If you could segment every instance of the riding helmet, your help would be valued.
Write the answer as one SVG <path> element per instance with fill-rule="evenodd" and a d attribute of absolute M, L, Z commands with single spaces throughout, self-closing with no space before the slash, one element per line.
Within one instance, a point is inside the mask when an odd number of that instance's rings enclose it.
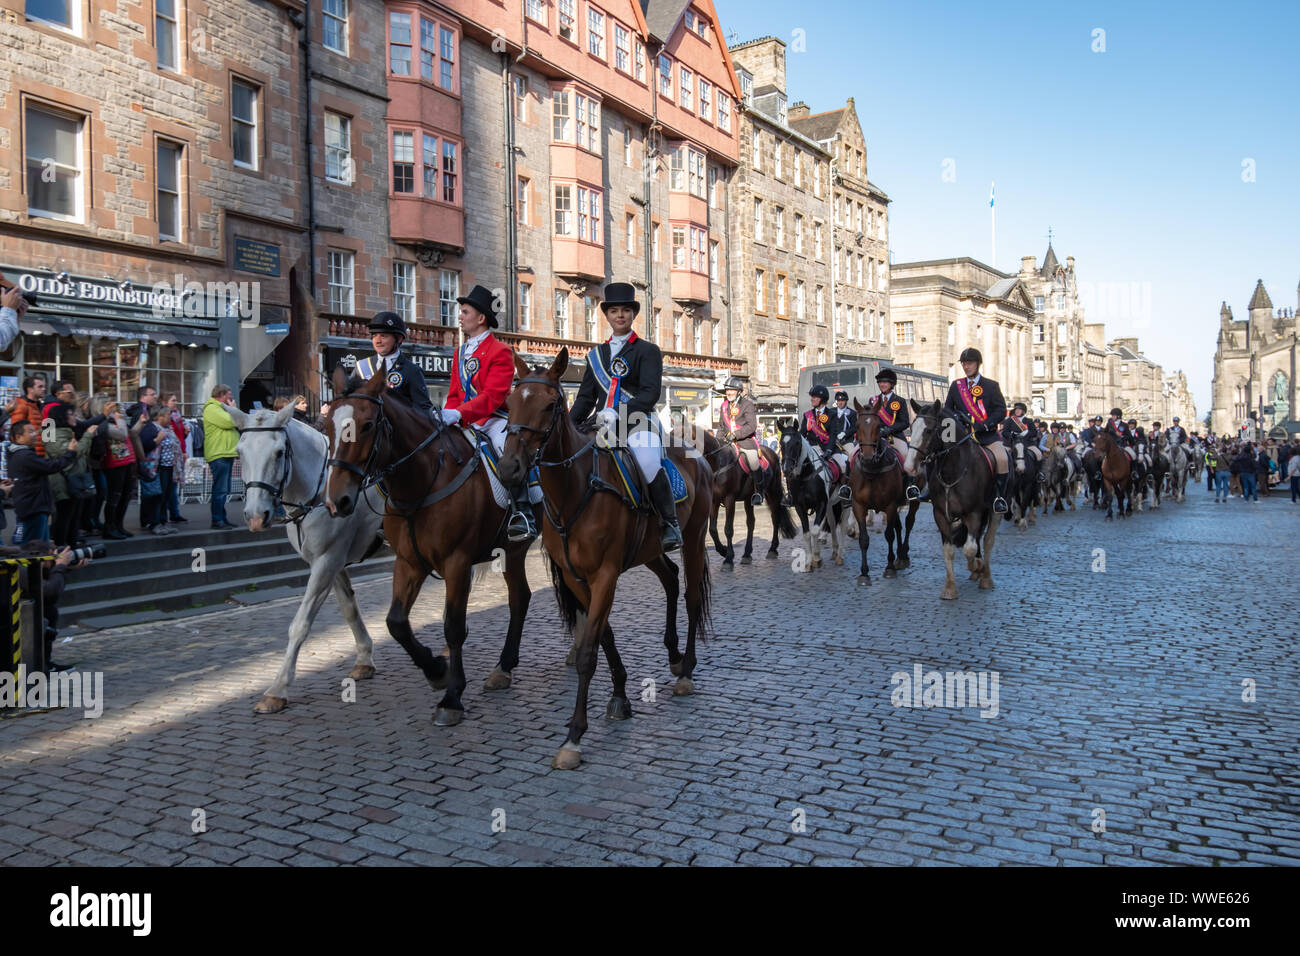
<path fill-rule="evenodd" d="M 742 380 L 732 375 L 726 382 L 724 386 L 724 391 L 735 390 L 743 393 L 744 387 Z"/>
<path fill-rule="evenodd" d="M 846 391 L 840 390 L 835 393 L 835 401 L 843 400 L 847 402 L 849 397 Z"/>
<path fill-rule="evenodd" d="M 371 333 L 384 332 L 406 337 L 407 332 L 404 321 L 400 315 L 391 311 L 383 311 L 376 314 L 369 323 L 368 329 Z"/>
<path fill-rule="evenodd" d="M 959 361 L 964 362 L 971 361 L 982 364 L 982 356 L 978 349 L 972 348 L 967 348 L 961 353 Z"/>
<path fill-rule="evenodd" d="M 1110 415 L 1114 417 L 1122 417 L 1122 410 L 1117 407 L 1111 409 Z"/>
<path fill-rule="evenodd" d="M 897 385 L 897 373 L 891 368 L 882 368 L 877 374 L 875 378 L 876 382 L 888 381 L 892 384 Z"/>
<path fill-rule="evenodd" d="M 825 386 L 818 384 L 811 387 L 808 393 L 809 397 L 817 397 L 821 399 L 823 403 L 829 402 L 829 391 Z"/>
<path fill-rule="evenodd" d="M 1027 411 L 1027 406 L 1022 402 L 1016 402 L 1013 406 L 1013 411 L 1017 409 L 1021 410 L 1023 412 Z"/>

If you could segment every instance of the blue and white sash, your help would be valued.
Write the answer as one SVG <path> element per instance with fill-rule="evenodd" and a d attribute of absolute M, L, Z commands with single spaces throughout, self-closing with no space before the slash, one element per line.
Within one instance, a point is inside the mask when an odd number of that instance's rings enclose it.
<path fill-rule="evenodd" d="M 477 390 L 473 383 L 473 377 L 477 372 L 480 366 L 474 358 L 465 354 L 468 345 L 462 347 L 457 364 L 458 378 L 466 402 L 477 396 Z M 508 418 L 508 414 L 504 408 L 499 408 L 492 412 L 490 417 Z M 467 367 L 471 361 L 475 364 L 472 369 Z"/>
<path fill-rule="evenodd" d="M 598 384 L 606 393 L 606 400 L 603 407 L 614 408 L 628 401 L 627 396 L 623 394 L 621 387 L 621 376 L 612 375 L 609 369 L 605 367 L 598 346 L 589 351 L 589 364 Z"/>

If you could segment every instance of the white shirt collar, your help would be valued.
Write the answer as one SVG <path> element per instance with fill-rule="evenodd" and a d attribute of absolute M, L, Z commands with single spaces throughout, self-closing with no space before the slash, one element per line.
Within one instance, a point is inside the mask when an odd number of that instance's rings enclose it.
<path fill-rule="evenodd" d="M 979 373 L 967 379 L 969 385 L 972 387 L 975 385 L 979 384 L 981 377 Z"/>
<path fill-rule="evenodd" d="M 619 353 L 624 346 L 626 345 L 632 334 L 631 329 L 627 334 L 622 336 L 611 336 L 608 341 L 611 358 Z"/>
<path fill-rule="evenodd" d="M 390 370 L 394 367 L 396 363 L 400 361 L 401 351 L 400 347 L 386 356 L 379 356 L 381 362 L 383 363 L 385 370 Z"/>
<path fill-rule="evenodd" d="M 467 356 L 473 354 L 479 344 L 481 344 L 490 332 L 490 329 L 485 329 L 484 331 L 465 341 L 465 353 Z"/>

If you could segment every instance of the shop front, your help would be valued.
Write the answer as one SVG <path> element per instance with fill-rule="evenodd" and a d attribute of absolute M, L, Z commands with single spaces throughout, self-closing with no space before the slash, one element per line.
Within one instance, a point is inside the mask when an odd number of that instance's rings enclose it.
<path fill-rule="evenodd" d="M 6 396 L 28 376 L 44 378 L 48 387 L 58 380 L 70 380 L 80 394 L 106 393 L 126 403 L 135 402 L 136 388 L 153 385 L 164 398 L 174 393 L 185 415 L 197 415 L 216 380 L 222 346 L 222 319 L 205 296 L 181 297 L 124 282 L 0 267 L 22 290 L 36 293 L 39 302 L 25 313 L 18 338 L 0 357 L 0 385 Z"/>

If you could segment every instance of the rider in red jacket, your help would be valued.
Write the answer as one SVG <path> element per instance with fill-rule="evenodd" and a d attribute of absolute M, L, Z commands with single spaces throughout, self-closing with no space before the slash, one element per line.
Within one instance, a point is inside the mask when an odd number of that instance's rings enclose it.
<path fill-rule="evenodd" d="M 504 407 L 513 385 L 514 373 L 513 349 L 492 336 L 491 329 L 498 327 L 492 293 L 482 286 L 475 286 L 468 296 L 457 298 L 460 305 L 459 319 L 465 338 L 464 345 L 454 353 L 449 391 L 441 416 L 445 424 L 474 425 L 487 435 L 498 457 L 503 452 L 508 414 Z M 529 497 L 529 487 L 526 481 L 514 494 L 513 508 L 507 528 L 507 537 L 514 542 L 532 541 L 537 533 Z"/>

